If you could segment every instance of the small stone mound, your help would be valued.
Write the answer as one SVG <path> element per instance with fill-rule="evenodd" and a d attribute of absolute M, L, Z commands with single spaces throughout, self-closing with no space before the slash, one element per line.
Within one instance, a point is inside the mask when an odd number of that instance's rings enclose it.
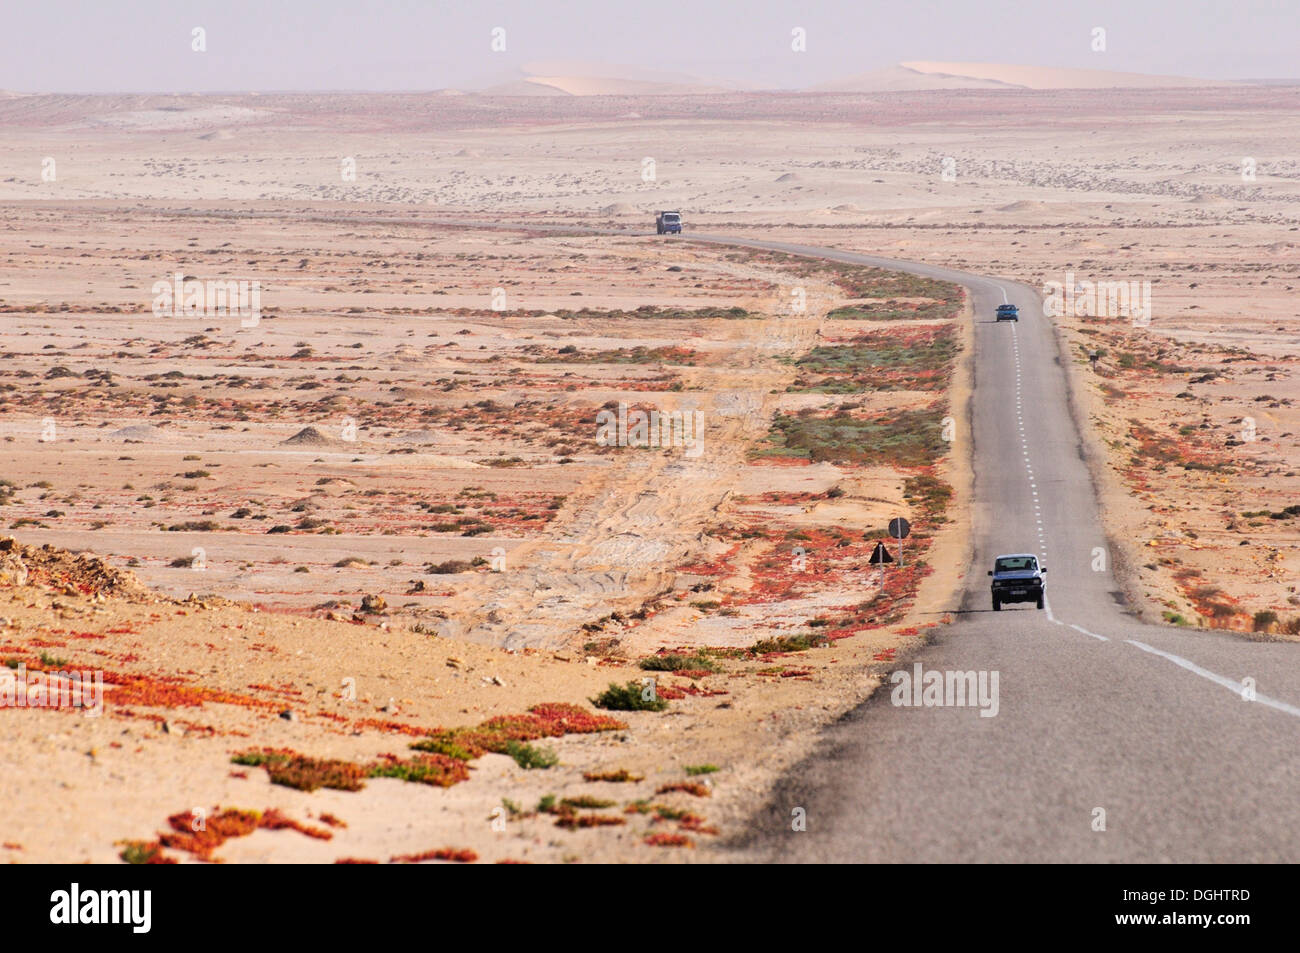
<path fill-rule="evenodd" d="M 140 424 L 127 426 L 111 432 L 107 435 L 109 439 L 132 440 L 145 440 L 158 439 L 164 436 L 163 432 L 156 426 L 148 424 Z"/>
<path fill-rule="evenodd" d="M 629 215 L 637 213 L 637 209 L 632 204 L 620 202 L 605 206 L 600 210 L 602 215 L 612 216 L 619 215 Z"/>
<path fill-rule="evenodd" d="M 786 173 L 779 176 L 775 181 L 778 183 L 790 183 L 802 181 L 802 176 L 796 173 Z"/>
<path fill-rule="evenodd" d="M 311 446 L 315 447 L 332 446 L 335 442 L 313 426 L 307 426 L 291 437 L 281 442 L 281 446 Z"/>

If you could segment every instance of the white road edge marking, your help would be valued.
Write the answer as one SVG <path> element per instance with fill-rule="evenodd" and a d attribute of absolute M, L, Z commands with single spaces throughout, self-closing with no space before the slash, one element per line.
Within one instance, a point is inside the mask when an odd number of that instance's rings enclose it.
<path fill-rule="evenodd" d="M 1136 640 L 1129 639 L 1125 641 L 1149 653 L 1162 657 L 1241 696 L 1243 686 L 1239 683 L 1203 668 L 1184 658 L 1158 649 Z M 1300 718 L 1300 708 L 1257 692 L 1254 700 L 1256 702 Z"/>
<path fill-rule="evenodd" d="M 1091 632 L 1076 624 L 1069 624 L 1069 626 L 1077 631 L 1101 641 L 1111 641 L 1107 637 Z"/>

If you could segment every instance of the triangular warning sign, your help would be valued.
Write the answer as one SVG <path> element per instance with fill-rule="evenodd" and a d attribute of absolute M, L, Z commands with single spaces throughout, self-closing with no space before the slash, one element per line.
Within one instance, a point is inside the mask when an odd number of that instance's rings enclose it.
<path fill-rule="evenodd" d="M 869 564 L 874 565 L 878 565 L 886 563 L 890 563 L 894 561 L 888 550 L 881 541 L 877 541 L 875 548 L 869 560 Z"/>

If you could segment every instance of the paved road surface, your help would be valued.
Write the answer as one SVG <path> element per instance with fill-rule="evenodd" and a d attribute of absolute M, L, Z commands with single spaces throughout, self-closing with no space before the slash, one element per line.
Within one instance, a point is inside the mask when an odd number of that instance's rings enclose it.
<path fill-rule="evenodd" d="M 858 862 L 1023 861 L 1207 862 L 1300 860 L 1300 645 L 1253 642 L 1228 635 L 1142 625 L 1124 612 L 1110 571 L 1094 571 L 1094 549 L 1107 547 L 1053 332 L 1035 291 L 1018 284 L 922 265 L 787 243 L 744 243 L 901 270 L 961 283 L 971 290 L 976 315 L 973 414 L 975 493 L 973 520 L 975 562 L 957 619 L 918 655 L 924 670 L 999 672 L 998 715 L 981 718 L 978 708 L 896 707 L 885 689 L 827 731 L 821 749 L 782 780 L 771 807 L 756 816 L 746 847 L 754 860 Z M 998 553 L 1037 551 L 1048 570 L 1048 610 L 1023 603 L 992 613 L 985 572 Z M 1020 323 L 993 322 L 995 305 L 1010 301 L 1022 311 Z M 806 810 L 807 831 L 790 830 L 794 807 Z M 1256 701 L 1244 701 L 1240 685 L 1255 678 Z M 1096 809 L 1105 810 L 1105 832 L 1093 830 Z"/>

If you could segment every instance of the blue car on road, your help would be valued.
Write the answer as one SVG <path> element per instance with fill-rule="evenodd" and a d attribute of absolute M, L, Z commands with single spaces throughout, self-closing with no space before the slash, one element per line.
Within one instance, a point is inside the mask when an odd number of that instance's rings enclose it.
<path fill-rule="evenodd" d="M 992 579 L 991 587 L 992 607 L 994 611 L 1000 611 L 1004 603 L 1034 602 L 1039 610 L 1045 607 L 1045 569 L 1034 554 L 1021 553 L 996 556 L 995 567 L 988 574 Z"/>

